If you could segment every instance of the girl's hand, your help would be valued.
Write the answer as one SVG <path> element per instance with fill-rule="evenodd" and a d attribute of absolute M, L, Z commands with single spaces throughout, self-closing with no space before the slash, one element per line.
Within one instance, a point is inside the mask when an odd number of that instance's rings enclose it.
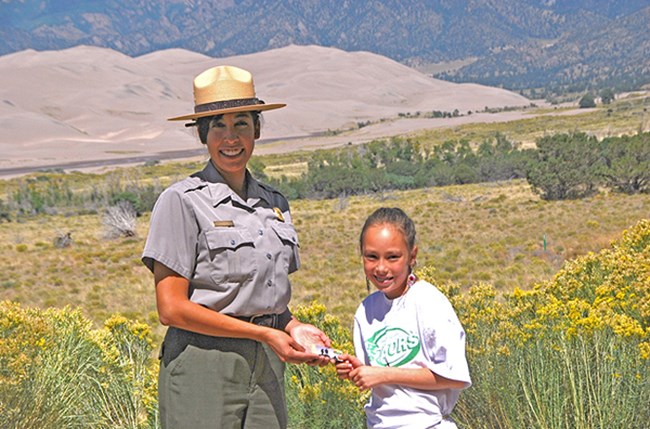
<path fill-rule="evenodd" d="M 386 368 L 363 365 L 354 369 L 348 374 L 348 378 L 362 391 L 370 389 L 378 385 L 385 383 Z"/>
<path fill-rule="evenodd" d="M 335 365 L 337 372 L 338 377 L 342 379 L 350 379 L 350 373 L 356 368 L 363 366 L 360 360 L 354 356 L 344 353 L 339 355 L 338 361 Z"/>

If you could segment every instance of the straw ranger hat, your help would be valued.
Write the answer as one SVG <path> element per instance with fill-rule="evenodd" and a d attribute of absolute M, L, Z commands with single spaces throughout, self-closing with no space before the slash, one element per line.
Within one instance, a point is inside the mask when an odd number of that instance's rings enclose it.
<path fill-rule="evenodd" d="M 253 80 L 251 73 L 238 67 L 230 66 L 217 66 L 200 73 L 194 80 L 194 97 L 195 105 L 193 114 L 169 118 L 170 121 L 193 120 L 204 117 L 228 113 L 251 111 L 263 111 L 281 108 L 287 104 L 266 104 L 256 97 Z"/>

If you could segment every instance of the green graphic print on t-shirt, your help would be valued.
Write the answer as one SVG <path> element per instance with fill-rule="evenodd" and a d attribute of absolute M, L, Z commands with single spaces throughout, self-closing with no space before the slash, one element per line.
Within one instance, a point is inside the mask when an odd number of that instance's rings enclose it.
<path fill-rule="evenodd" d="M 380 366 L 391 366 L 396 367 L 404 365 L 413 359 L 418 353 L 421 347 L 420 341 L 418 335 L 400 328 L 394 327 L 384 327 L 376 332 L 367 340 L 366 345 L 369 359 L 371 365 Z"/>

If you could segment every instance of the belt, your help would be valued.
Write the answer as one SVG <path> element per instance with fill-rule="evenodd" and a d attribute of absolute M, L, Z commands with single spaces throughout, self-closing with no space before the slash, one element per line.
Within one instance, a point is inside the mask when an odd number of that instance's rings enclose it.
<path fill-rule="evenodd" d="M 262 326 L 278 329 L 280 325 L 280 315 L 276 314 L 262 314 L 264 315 L 246 316 L 232 316 L 240 320 L 257 325 Z"/>

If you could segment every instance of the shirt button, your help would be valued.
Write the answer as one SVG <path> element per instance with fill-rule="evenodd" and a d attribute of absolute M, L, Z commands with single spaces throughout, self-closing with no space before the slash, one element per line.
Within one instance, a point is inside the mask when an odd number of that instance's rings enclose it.
<path fill-rule="evenodd" d="M 235 240 L 232 240 L 231 239 L 230 244 L 234 246 L 236 243 L 236 241 Z"/>
<path fill-rule="evenodd" d="M 266 286 L 270 286 L 268 287 L 272 286 L 273 283 L 272 280 L 268 279 L 270 280 L 267 280 L 266 284 L 268 285 Z"/>
<path fill-rule="evenodd" d="M 266 254 L 267 259 L 271 260 L 272 259 L 272 255 L 269 253 Z"/>
<path fill-rule="evenodd" d="M 264 232 L 261 228 L 259 231 L 258 229 L 258 233 L 261 237 L 264 233 Z"/>

